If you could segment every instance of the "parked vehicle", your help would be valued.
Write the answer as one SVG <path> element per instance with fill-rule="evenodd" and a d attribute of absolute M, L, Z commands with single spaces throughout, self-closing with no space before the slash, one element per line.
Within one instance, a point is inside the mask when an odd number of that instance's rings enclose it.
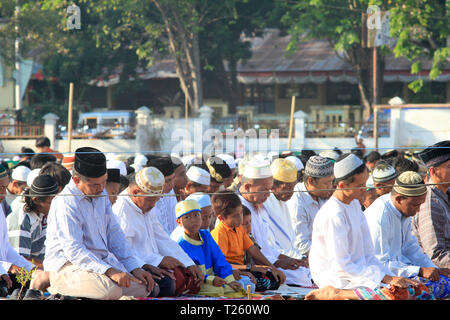
<path fill-rule="evenodd" d="M 79 117 L 76 130 L 77 134 L 82 135 L 94 136 L 98 137 L 105 136 L 121 138 L 125 138 L 134 134 L 135 122 L 135 111 L 118 111 L 110 111 L 92 112 L 82 113 Z"/>

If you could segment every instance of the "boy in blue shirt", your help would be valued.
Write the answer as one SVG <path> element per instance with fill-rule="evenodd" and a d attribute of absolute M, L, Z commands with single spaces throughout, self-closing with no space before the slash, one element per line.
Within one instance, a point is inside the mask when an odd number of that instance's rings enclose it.
<path fill-rule="evenodd" d="M 199 293 L 200 295 L 217 296 L 237 296 L 242 294 L 241 290 L 242 286 L 233 276 L 232 267 L 229 263 L 207 229 L 200 229 L 202 222 L 200 205 L 194 200 L 186 200 L 178 203 L 175 209 L 176 213 L 177 223 L 184 228 L 184 232 L 178 239 L 174 239 L 200 268 L 205 276 L 204 282 Z"/>

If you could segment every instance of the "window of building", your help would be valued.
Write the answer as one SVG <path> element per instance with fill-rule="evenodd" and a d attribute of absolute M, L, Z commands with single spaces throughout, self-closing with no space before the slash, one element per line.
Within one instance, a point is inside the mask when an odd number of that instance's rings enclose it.
<path fill-rule="evenodd" d="M 314 99 L 318 97 L 318 85 L 313 83 L 307 83 L 303 84 L 296 84 L 284 85 L 280 85 L 279 90 L 279 99 L 291 99 L 292 96 L 296 96 L 296 98 L 303 99 Z"/>

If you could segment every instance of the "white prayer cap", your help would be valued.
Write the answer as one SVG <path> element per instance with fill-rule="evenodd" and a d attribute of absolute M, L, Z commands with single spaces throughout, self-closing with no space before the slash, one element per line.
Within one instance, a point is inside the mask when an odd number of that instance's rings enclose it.
<path fill-rule="evenodd" d="M 211 178 L 210 173 L 203 169 L 195 166 L 191 166 L 188 170 L 186 174 L 189 180 L 204 185 L 210 185 L 210 182 Z"/>
<path fill-rule="evenodd" d="M 236 168 L 236 163 L 233 156 L 226 154 L 220 154 L 216 156 L 218 157 L 225 161 L 228 166 L 232 169 Z"/>
<path fill-rule="evenodd" d="M 334 175 L 336 180 L 344 180 L 352 176 L 356 170 L 365 165 L 361 159 L 355 155 L 351 153 L 349 155 L 344 158 L 334 164 L 334 169 L 333 167 Z"/>
<path fill-rule="evenodd" d="M 257 159 L 253 158 L 245 163 L 245 167 L 243 172 L 243 176 L 249 179 L 262 179 L 270 177 L 272 177 L 272 172 L 270 166 L 270 162 L 267 160 L 260 159 L 256 158 Z"/>
<path fill-rule="evenodd" d="M 134 159 L 133 164 L 129 165 L 135 169 L 135 172 L 137 172 L 146 167 L 148 160 L 148 159 L 145 155 L 140 154 L 136 155 Z"/>
<path fill-rule="evenodd" d="M 120 169 L 120 174 L 125 176 L 127 175 L 127 171 L 125 163 L 121 161 L 112 159 L 113 160 L 108 160 L 106 164 L 107 168 L 108 169 L 112 169 L 117 168 L 115 169 Z"/>
<path fill-rule="evenodd" d="M 176 168 L 180 165 L 183 164 L 184 166 L 184 164 L 180 156 L 176 153 L 171 153 L 170 157 L 175 168 Z"/>
<path fill-rule="evenodd" d="M 320 152 L 320 154 L 319 155 L 325 158 L 327 158 L 331 160 L 337 161 L 338 157 L 339 159 L 339 154 L 336 152 L 332 150 L 327 150 Z"/>
<path fill-rule="evenodd" d="M 195 155 L 187 155 L 182 157 L 182 161 L 185 167 L 186 167 L 191 164 L 194 163 L 195 159 Z"/>
<path fill-rule="evenodd" d="M 208 207 L 206 206 L 211 206 L 211 202 L 210 197 L 208 194 L 200 193 L 202 192 L 198 192 L 188 196 L 185 200 L 196 200 L 201 208 Z"/>
<path fill-rule="evenodd" d="M 245 166 L 245 164 L 247 160 L 242 158 L 238 158 L 240 159 L 236 159 L 236 162 L 238 166 L 238 175 L 243 175 L 244 170 Z"/>
<path fill-rule="evenodd" d="M 298 157 L 294 156 L 289 156 L 285 158 L 285 159 L 294 163 L 296 167 L 297 171 L 304 169 L 304 166 L 302 162 Z"/>
<path fill-rule="evenodd" d="M 18 180 L 16 181 L 26 182 L 28 176 L 31 171 L 28 167 L 21 165 L 17 167 L 12 171 L 11 179 L 12 177 L 12 180 Z"/>
<path fill-rule="evenodd" d="M 30 171 L 27 177 L 27 186 L 31 187 L 32 184 L 35 178 L 39 175 L 40 172 L 40 168 L 37 168 Z"/>

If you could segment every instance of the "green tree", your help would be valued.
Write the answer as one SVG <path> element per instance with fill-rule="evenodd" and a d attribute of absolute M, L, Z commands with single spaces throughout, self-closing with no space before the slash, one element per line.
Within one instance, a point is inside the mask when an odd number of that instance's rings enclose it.
<path fill-rule="evenodd" d="M 251 58 L 250 41 L 243 40 L 242 36 L 261 36 L 265 28 L 280 28 L 284 27 L 280 23 L 281 16 L 284 14 L 277 2 L 270 0 L 241 0 L 234 3 L 234 14 L 230 16 L 218 17 L 211 22 L 200 34 L 200 43 L 205 44 L 200 50 L 204 76 L 207 82 L 214 85 L 223 100 L 228 102 L 230 112 L 235 112 L 235 107 L 242 104 L 242 97 L 240 87 L 237 78 L 237 68 L 238 62 L 242 62 Z"/>
<path fill-rule="evenodd" d="M 397 38 L 397 42 L 394 51 L 396 57 L 403 56 L 413 62 L 411 69 L 411 74 L 418 74 L 422 68 L 421 62 L 424 57 L 433 61 L 431 69 L 428 76 L 432 80 L 436 79 L 441 73 L 443 69 L 448 62 L 450 55 L 450 49 L 448 45 L 447 40 L 450 35 L 450 2 L 443 0 L 428 0 L 424 1 L 404 0 L 402 1 L 393 1 L 389 4 L 389 8 L 391 20 L 391 35 Z M 409 88 L 416 93 L 421 89 L 424 83 L 423 79 L 418 79 L 409 84 Z"/>
<path fill-rule="evenodd" d="M 291 40 L 288 50 L 295 50 L 298 41 L 305 38 L 328 39 L 336 51 L 342 52 L 345 59 L 352 65 L 357 77 L 361 103 L 364 107 L 364 118 L 368 118 L 373 103 L 379 103 L 381 90 L 378 90 L 378 95 L 374 100 L 370 99 L 372 86 L 371 79 L 372 50 L 362 47 L 362 41 L 363 15 L 370 5 L 376 5 L 383 11 L 389 11 L 390 17 L 390 34 L 397 40 L 393 51 L 397 57 L 402 56 L 414 61 L 411 68 L 411 73 L 417 73 L 420 69 L 420 58 L 433 58 L 433 67 L 430 73 L 430 78 L 434 80 L 441 71 L 449 57 L 449 50 L 445 42 L 449 34 L 448 13 L 448 1 L 426 1 L 404 0 L 395 1 L 367 0 L 348 1 L 344 0 L 297 0 L 299 1 L 285 1 L 286 13 L 282 21 L 290 27 Z M 389 48 L 382 46 L 377 51 L 379 66 L 377 77 L 378 81 L 383 81 L 384 56 L 390 52 Z M 421 88 L 422 80 L 410 83 L 410 88 L 417 92 Z M 378 88 L 382 88 L 381 83 L 378 83 Z"/>

